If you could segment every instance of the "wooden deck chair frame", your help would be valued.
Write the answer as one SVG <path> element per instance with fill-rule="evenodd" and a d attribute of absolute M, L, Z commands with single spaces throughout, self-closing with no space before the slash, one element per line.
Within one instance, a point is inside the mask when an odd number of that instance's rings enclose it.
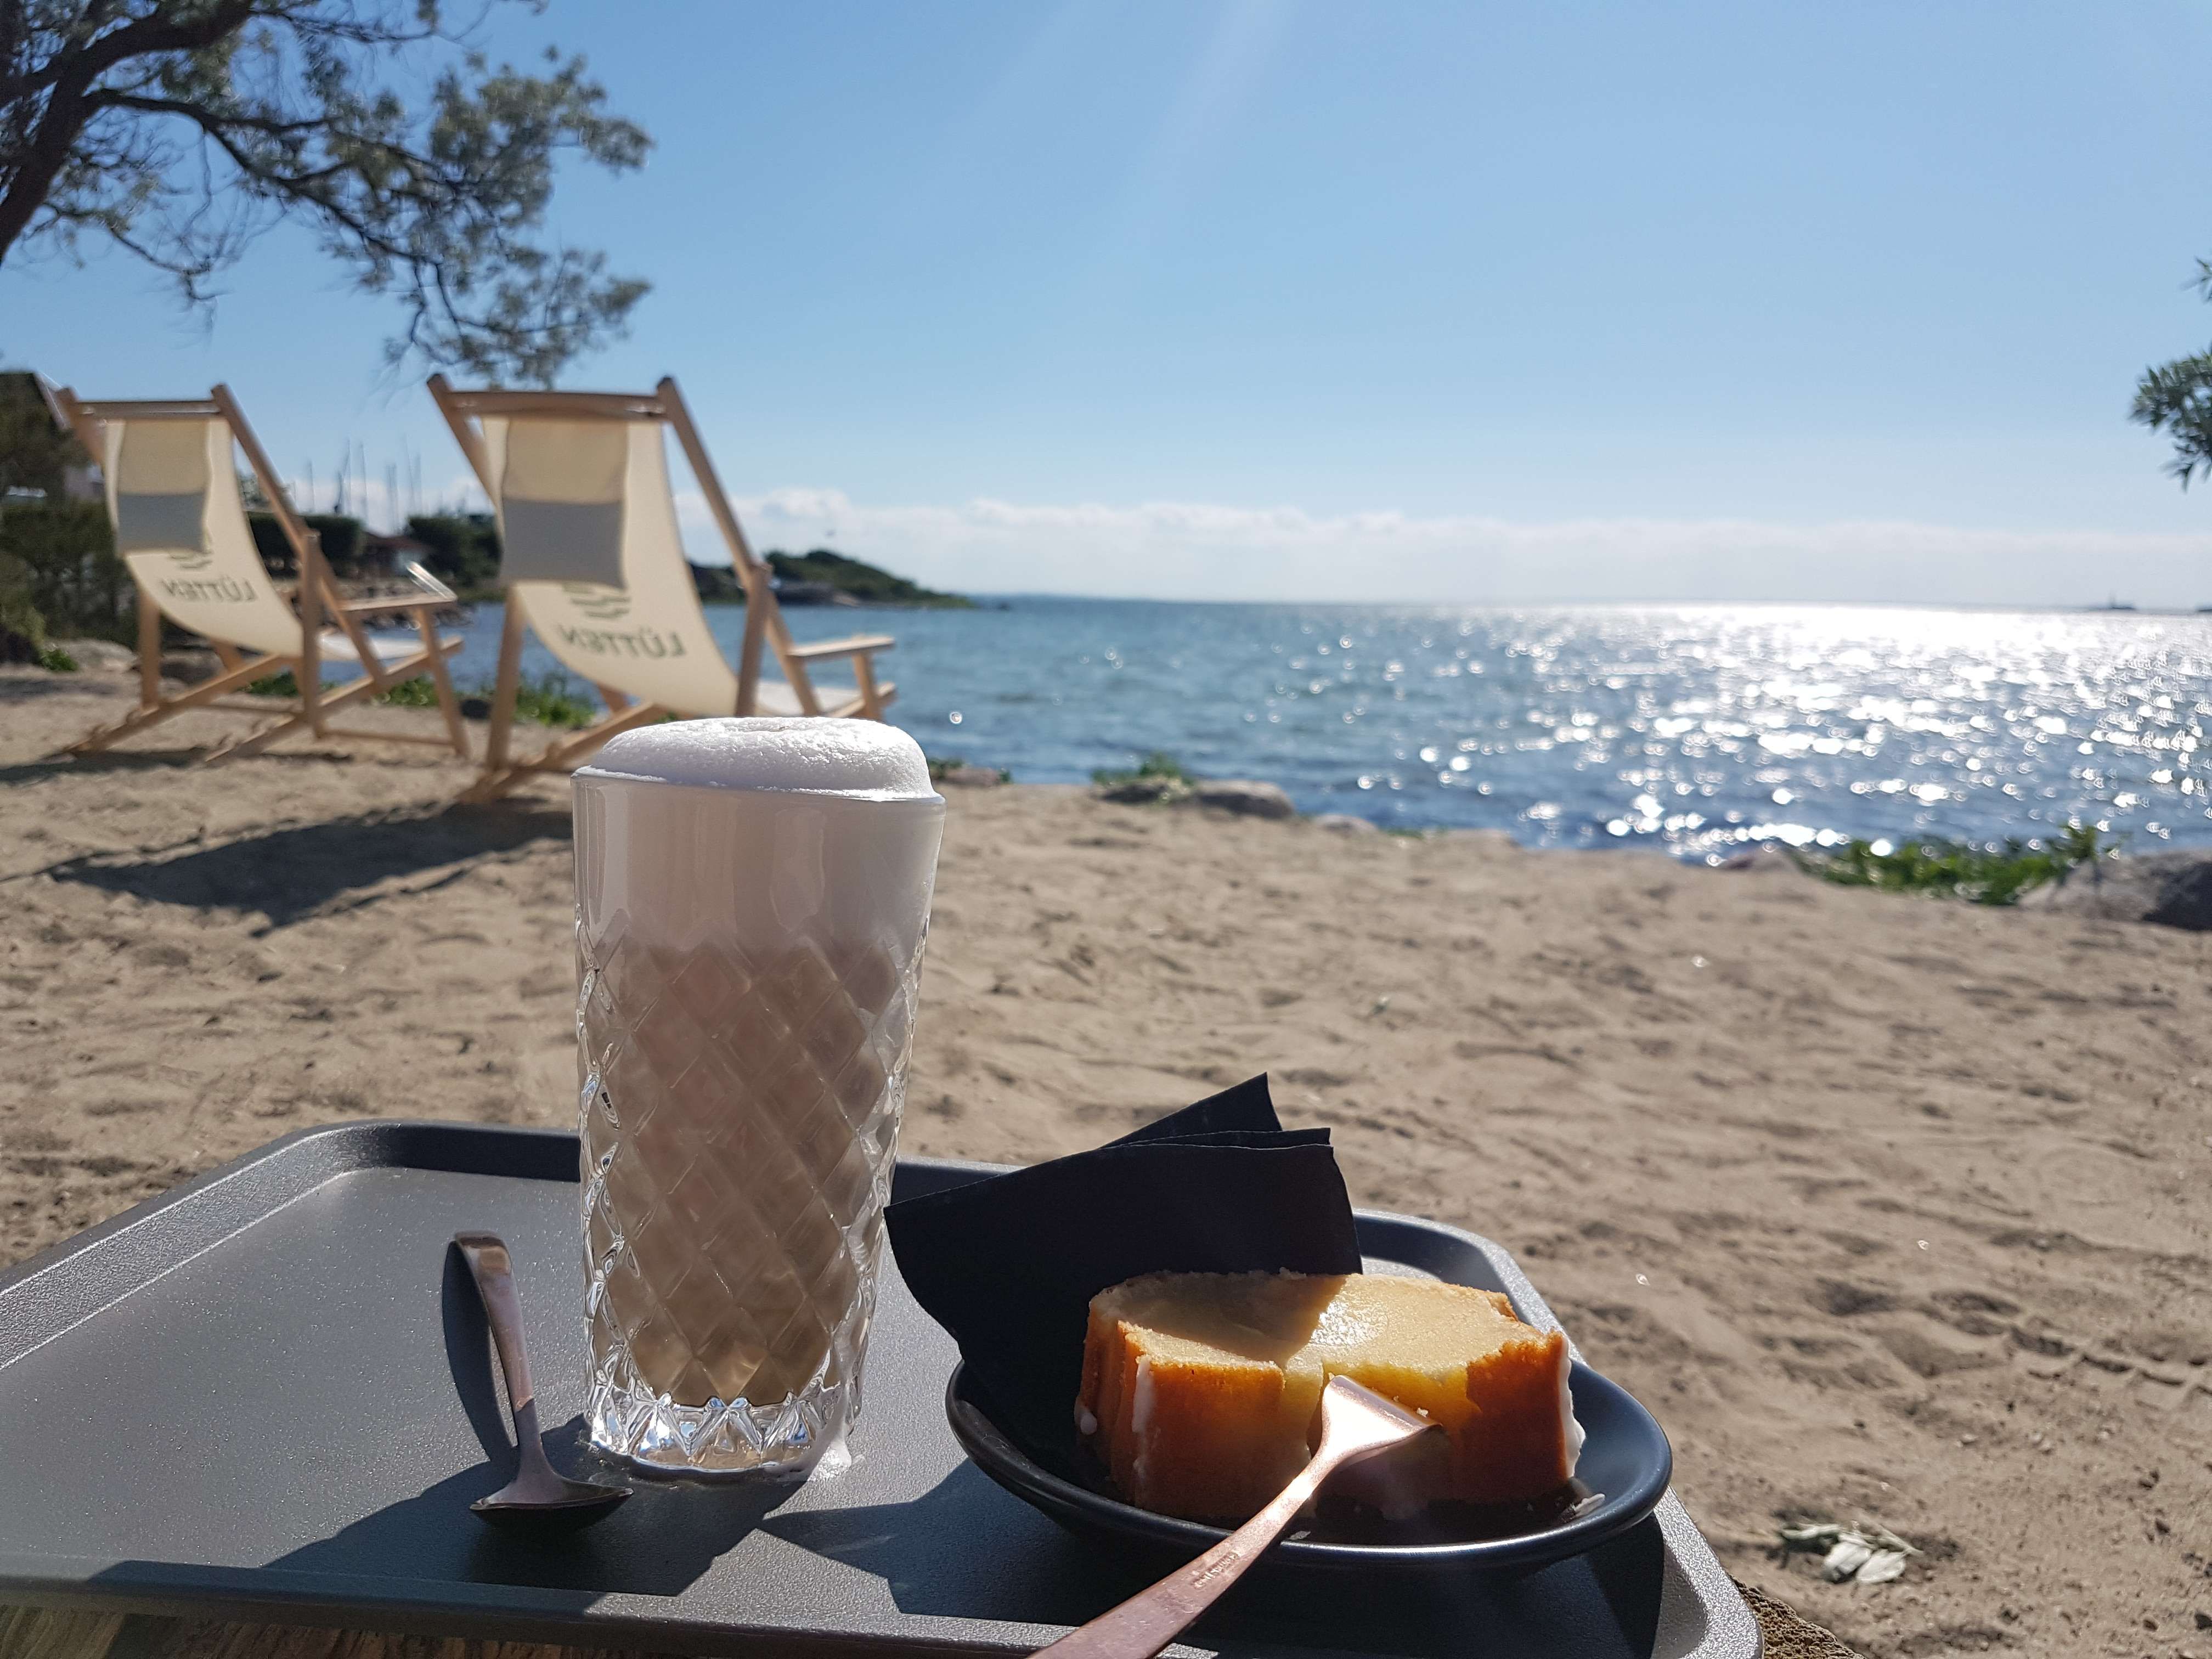
<path fill-rule="evenodd" d="M 454 597 L 446 589 L 384 599 L 348 600 L 339 592 L 322 555 L 319 534 L 302 520 L 228 386 L 216 385 L 204 400 L 85 400 L 66 387 L 50 393 L 55 413 L 104 471 L 106 464 L 104 428 L 111 421 L 222 420 L 248 464 L 298 563 L 295 605 L 302 643 L 298 653 L 274 653 L 204 634 L 221 661 L 221 672 L 174 696 L 162 696 L 160 668 L 162 607 L 136 570 L 140 707 L 121 721 L 100 726 L 61 752 L 92 754 L 191 708 L 213 708 L 285 719 L 211 750 L 202 760 L 210 763 L 252 755 L 296 733 L 448 746 L 466 761 L 471 750 L 447 663 L 463 641 L 439 639 L 434 611 Z M 431 678 L 446 726 L 446 737 L 336 727 L 327 721 L 332 711 L 426 673 Z M 393 662 L 380 658 L 363 625 L 365 618 L 407 613 L 421 637 L 421 650 Z M 343 632 L 362 670 L 361 678 L 331 689 L 321 685 L 325 620 Z M 252 681 L 291 670 L 300 691 L 295 701 L 237 696 Z"/>
<path fill-rule="evenodd" d="M 664 377 L 650 394 L 454 389 L 442 374 L 434 374 L 428 386 L 485 492 L 495 503 L 501 497 L 490 453 L 475 421 L 486 417 L 657 422 L 673 430 L 726 545 L 747 598 L 733 715 L 758 714 L 763 656 L 772 651 L 803 715 L 882 719 L 896 686 L 877 679 L 872 657 L 896 644 L 888 635 L 863 635 L 801 645 L 793 641 L 777 604 L 769 568 L 752 551 L 673 377 Z M 571 772 L 616 734 L 672 716 L 675 711 L 593 680 L 611 713 L 589 728 L 554 742 L 527 760 L 510 759 L 523 639 L 528 626 L 520 605 L 509 599 L 505 620 L 483 771 L 463 800 L 485 801 L 499 798 L 532 774 Z M 854 695 L 827 708 L 807 669 L 811 661 L 849 658 L 854 676 Z"/>

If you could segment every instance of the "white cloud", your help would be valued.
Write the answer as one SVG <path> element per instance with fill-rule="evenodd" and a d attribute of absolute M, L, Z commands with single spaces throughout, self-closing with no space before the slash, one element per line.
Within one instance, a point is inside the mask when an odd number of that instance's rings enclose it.
<path fill-rule="evenodd" d="M 1594 519 L 1528 523 L 1473 515 L 1415 516 L 1393 508 L 1326 516 L 1291 506 L 1247 507 L 1202 502 L 1024 504 L 985 496 L 960 504 L 864 505 L 837 489 L 792 487 L 732 501 L 756 550 L 829 545 L 953 591 L 1213 599 L 1346 600 L 1474 604 L 1591 600 L 1909 601 L 1942 604 L 2085 605 L 2117 596 L 2147 607 L 2212 604 L 2212 535 L 1970 529 L 1903 521 L 1849 521 L 1801 525 L 1743 520 Z M 377 528 L 396 527 L 416 500 L 428 510 L 482 510 L 488 505 L 471 476 L 459 471 L 390 500 L 382 477 L 352 481 L 349 504 Z M 678 490 L 678 514 L 692 557 L 718 563 L 727 556 L 698 491 Z M 323 478 L 311 499 L 303 477 L 285 482 L 304 510 L 329 510 L 336 490 Z"/>
<path fill-rule="evenodd" d="M 2084 531 L 2020 532 L 1876 521 L 1796 525 L 1739 520 L 1599 519 L 1523 524 L 1475 515 L 1418 516 L 1391 509 L 1323 516 L 1294 507 L 1240 507 L 1204 502 L 1035 505 L 982 497 L 960 505 L 870 505 L 830 489 L 788 488 L 733 502 L 757 550 L 830 544 L 936 586 L 980 592 L 1024 592 L 1215 599 L 1352 599 L 1451 603 L 1570 600 L 1802 600 L 2052 605 L 2101 603 L 2110 592 L 2145 606 L 2212 603 L 2212 537 Z M 694 557 L 720 559 L 722 549 L 697 492 L 679 490 L 678 505 Z"/>

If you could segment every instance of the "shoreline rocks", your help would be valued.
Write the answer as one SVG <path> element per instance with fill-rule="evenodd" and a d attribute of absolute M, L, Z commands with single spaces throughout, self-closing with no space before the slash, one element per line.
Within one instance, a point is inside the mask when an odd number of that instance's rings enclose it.
<path fill-rule="evenodd" d="M 214 678 L 222 671 L 222 659 L 212 648 L 183 647 L 164 651 L 161 659 L 161 678 L 189 685 L 198 684 Z"/>
<path fill-rule="evenodd" d="M 1131 805 L 1174 804 L 1189 797 L 1192 787 L 1181 778 L 1170 776 L 1137 776 L 1094 787 L 1096 798 L 1113 804 Z"/>
<path fill-rule="evenodd" d="M 1210 780 L 1199 782 L 1189 793 L 1188 799 L 1196 805 L 1235 815 L 1274 820 L 1288 820 L 1298 815 L 1287 793 L 1275 784 L 1258 781 Z"/>
<path fill-rule="evenodd" d="M 2192 931 L 2212 931 L 2212 850 L 2179 849 L 2172 851 L 2100 859 L 2077 867 L 2062 882 L 2032 890 L 2020 897 L 2018 908 L 2106 920 L 2142 922 Z"/>
<path fill-rule="evenodd" d="M 93 638 L 78 638 L 48 641 L 69 654 L 78 665 L 81 671 L 119 673 L 134 672 L 137 666 L 137 653 L 131 647 L 112 641 Z"/>
<path fill-rule="evenodd" d="M 1753 849 L 1735 854 L 1723 860 L 1717 867 L 1723 871 L 1759 874 L 1805 874 L 1804 867 L 1781 848 L 1771 845 L 1761 845 Z"/>
<path fill-rule="evenodd" d="M 1233 816 L 1280 821 L 1294 820 L 1299 817 L 1294 804 L 1280 786 L 1257 780 L 1195 780 L 1170 775 L 1131 776 L 1093 786 L 1094 798 L 1113 804 L 1137 805 L 1194 805 Z"/>

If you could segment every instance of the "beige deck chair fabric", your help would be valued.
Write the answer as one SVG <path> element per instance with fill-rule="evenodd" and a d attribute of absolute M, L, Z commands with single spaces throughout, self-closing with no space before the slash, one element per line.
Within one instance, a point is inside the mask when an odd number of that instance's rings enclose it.
<path fill-rule="evenodd" d="M 727 715 L 737 708 L 738 677 L 721 656 L 698 600 L 676 522 L 660 424 L 653 421 L 588 421 L 487 416 L 481 424 L 486 454 L 498 486 L 492 493 L 501 530 L 507 591 L 546 649 L 578 677 L 683 715 Z"/>
<path fill-rule="evenodd" d="M 118 550 L 142 590 L 154 594 L 159 608 L 179 624 L 204 637 L 288 659 L 301 654 L 304 637 L 297 614 L 271 586 L 252 535 L 230 468 L 232 434 L 226 420 L 108 422 L 103 471 Z M 369 634 L 366 641 L 380 666 L 396 664 L 422 653 L 419 640 Z M 320 653 L 325 661 L 361 662 L 359 649 L 347 632 L 333 628 L 319 633 Z M 218 477 L 229 487 L 209 487 Z"/>
<path fill-rule="evenodd" d="M 798 646 L 785 629 L 766 568 L 750 553 L 672 380 L 664 380 L 652 394 L 459 392 L 434 375 L 429 387 L 492 501 L 501 532 L 507 616 L 484 771 L 465 799 L 493 799 L 532 773 L 571 770 L 617 732 L 668 716 L 703 717 L 738 714 L 882 716 L 896 688 L 875 680 L 872 656 L 895 643 L 881 635 Z M 663 428 L 674 428 L 748 593 L 744 647 L 736 670 L 724 658 L 699 601 L 676 516 Z M 567 669 L 599 689 L 613 712 L 599 723 L 521 762 L 507 757 L 525 628 Z M 854 684 L 817 686 L 806 664 L 835 656 L 851 659 Z M 771 651 L 784 675 L 779 679 L 761 673 L 762 658 Z"/>
<path fill-rule="evenodd" d="M 118 550 L 140 586 L 173 620 L 198 635 L 278 656 L 297 657 L 304 644 L 301 625 L 290 605 L 272 589 L 250 532 L 232 473 L 232 435 L 228 422 L 220 418 L 108 421 L 102 463 Z"/>
<path fill-rule="evenodd" d="M 140 598 L 141 708 L 124 720 L 94 731 L 70 749 L 89 753 L 190 708 L 211 707 L 289 718 L 210 751 L 208 760 L 252 753 L 298 730 L 327 733 L 326 712 L 420 672 L 433 675 L 447 718 L 446 743 L 467 757 L 467 736 L 446 672 L 446 660 L 463 641 L 434 634 L 432 597 L 349 604 L 330 585 L 310 532 L 301 525 L 223 387 L 209 399 L 167 403 L 81 403 L 71 392 L 53 393 L 56 408 L 100 465 L 118 553 L 132 574 Z M 315 600 L 313 652 L 299 612 L 272 584 L 252 536 L 234 470 L 234 445 L 243 444 L 289 538 L 304 550 L 301 588 Z M 184 693 L 164 697 L 158 674 L 159 615 L 213 643 L 224 662 L 223 672 Z M 295 703 L 264 699 L 221 702 L 253 680 L 289 669 L 315 690 Z M 361 626 L 363 617 L 390 611 L 409 612 L 417 625 L 414 635 L 378 636 Z M 361 675 L 347 685 L 322 690 L 319 669 L 325 661 L 352 665 Z M 325 629 L 319 618 L 334 614 L 343 626 Z M 390 738 L 391 732 L 347 734 Z"/>

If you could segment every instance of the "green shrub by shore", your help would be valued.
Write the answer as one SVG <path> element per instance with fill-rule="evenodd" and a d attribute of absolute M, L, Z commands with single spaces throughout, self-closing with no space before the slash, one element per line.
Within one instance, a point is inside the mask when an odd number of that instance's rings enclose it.
<path fill-rule="evenodd" d="M 1152 751 L 1142 758 L 1134 769 L 1099 769 L 1092 771 L 1092 781 L 1096 786 L 1110 787 L 1142 781 L 1158 780 L 1191 788 L 1200 781 L 1188 771 L 1176 757 L 1163 751 Z"/>
<path fill-rule="evenodd" d="M 926 757 L 928 775 L 932 781 L 941 781 L 952 773 L 969 768 L 970 764 L 963 756 Z M 1012 782 L 1012 775 L 1010 769 L 1003 768 L 990 768 L 998 776 L 1001 782 Z"/>
<path fill-rule="evenodd" d="M 2077 866 L 2112 854 L 2117 845 L 2094 827 L 2073 823 L 2050 842 L 2008 838 L 2000 845 L 1986 846 L 1927 836 L 1896 844 L 1858 839 L 1825 854 L 1794 851 L 1790 855 L 1805 870 L 1834 884 L 1893 891 L 1927 893 L 1990 905 L 2010 905 L 2033 889 L 2061 880 Z"/>
<path fill-rule="evenodd" d="M 523 720 L 547 726 L 574 729 L 590 726 L 599 718 L 599 710 L 568 678 L 555 670 L 539 677 L 523 677 L 518 685 L 515 714 Z M 389 706 L 428 708 L 437 707 L 435 687 L 426 675 L 401 683 L 373 700 Z M 291 670 L 250 683 L 246 689 L 250 695 L 293 698 L 298 695 L 297 681 Z M 488 683 L 465 689 L 456 688 L 460 700 L 490 702 L 495 689 Z"/>
<path fill-rule="evenodd" d="M 104 507 L 96 502 L 15 501 L 0 508 L 0 622 L 26 635 L 99 638 L 131 645 L 136 638 L 135 589 L 127 568 L 115 554 Z"/>

